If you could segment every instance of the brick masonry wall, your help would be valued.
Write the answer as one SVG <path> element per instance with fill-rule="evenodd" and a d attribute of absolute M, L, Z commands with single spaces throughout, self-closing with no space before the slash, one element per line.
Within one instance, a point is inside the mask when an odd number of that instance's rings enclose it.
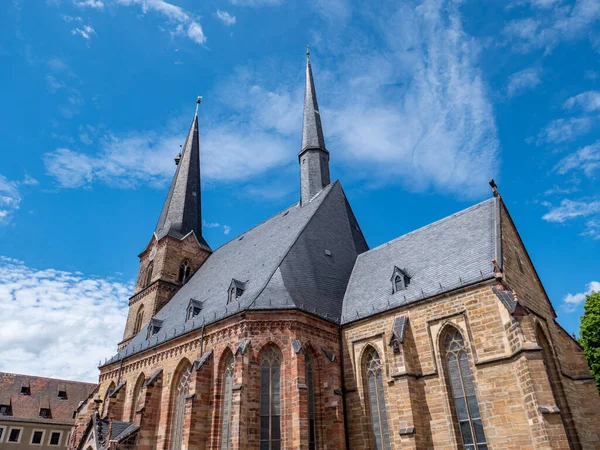
<path fill-rule="evenodd" d="M 582 349 L 555 320 L 556 314 L 549 300 L 506 207 L 502 203 L 501 214 L 503 270 L 506 284 L 514 290 L 520 302 L 532 312 L 528 331 L 533 334 L 537 326 L 542 330 L 549 344 L 548 355 L 552 358 L 557 369 L 556 379 L 552 381 L 555 403 L 562 409 L 561 414 L 575 448 L 597 448 L 600 441 L 600 397 L 595 387 Z M 540 344 L 536 338 L 530 337 L 533 342 Z M 546 414 L 543 420 L 550 420 Z"/>
<path fill-rule="evenodd" d="M 193 371 L 192 394 L 187 403 L 188 413 L 184 434 L 184 449 L 220 449 L 222 397 L 222 363 L 230 352 L 235 355 L 235 366 L 232 421 L 232 449 L 257 449 L 259 444 L 260 410 L 260 363 L 262 354 L 272 346 L 281 354 L 281 401 L 282 449 L 308 449 L 308 392 L 305 386 L 305 352 L 309 353 L 315 367 L 315 391 L 318 449 L 345 449 L 343 405 L 341 393 L 341 372 L 339 362 L 339 329 L 335 325 L 299 312 L 280 312 L 243 313 L 206 328 L 203 344 L 203 353 L 211 352 L 206 362 L 198 369 Z M 142 424 L 138 448 L 163 450 L 169 448 L 172 417 L 172 391 L 179 367 L 200 359 L 200 332 L 194 332 L 158 347 L 128 358 L 122 366 L 121 381 L 126 381 L 124 404 L 115 411 L 123 411 L 121 417 L 114 416 L 115 420 L 137 421 Z M 161 388 L 144 386 L 142 396 L 145 403 L 136 417 L 132 417 L 136 383 L 141 374 L 148 377 L 162 368 L 158 383 Z M 99 397 L 103 398 L 112 383 L 117 383 L 119 363 L 101 368 Z M 250 344 L 244 354 L 237 352 L 239 343 L 249 338 Z M 291 344 L 292 338 L 302 342 L 302 350 L 296 353 Z M 327 358 L 322 348 L 337 356 L 334 363 Z M 115 414 L 110 407 L 103 414 Z M 149 395 L 155 400 L 150 406 Z"/>
<path fill-rule="evenodd" d="M 465 340 L 489 449 L 568 448 L 562 427 L 533 426 L 542 419 L 532 379 L 546 374 L 533 372 L 528 360 L 530 354 L 540 355 L 540 350 L 533 352 L 523 348 L 525 341 L 516 318 L 512 317 L 490 288 L 495 281 L 456 294 L 417 304 L 347 326 L 343 331 L 343 352 L 349 444 L 352 449 L 372 448 L 370 422 L 364 388 L 364 350 L 370 347 L 376 348 L 385 365 L 385 397 L 392 448 L 460 448 L 461 440 L 454 416 L 453 402 L 450 396 L 439 341 L 440 335 L 448 324 L 458 328 Z M 401 315 L 408 316 L 410 326 L 399 357 L 388 344 L 394 318 Z M 552 436 L 556 445 L 549 445 Z M 546 391 L 551 389 L 546 379 Z"/>

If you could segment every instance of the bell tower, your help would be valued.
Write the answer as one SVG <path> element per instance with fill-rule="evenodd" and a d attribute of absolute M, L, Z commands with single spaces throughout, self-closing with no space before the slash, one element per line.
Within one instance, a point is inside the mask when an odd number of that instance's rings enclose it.
<path fill-rule="evenodd" d="M 177 168 L 155 230 L 149 243 L 139 256 L 140 266 L 133 296 L 129 300 L 129 312 L 122 341 L 118 345 L 119 350 L 125 347 L 128 343 L 171 298 L 204 262 L 212 252 L 202 235 L 200 159 L 200 152 L 198 122 L 198 108 L 202 97 L 198 97 L 196 111 L 182 151 L 174 158 Z"/>

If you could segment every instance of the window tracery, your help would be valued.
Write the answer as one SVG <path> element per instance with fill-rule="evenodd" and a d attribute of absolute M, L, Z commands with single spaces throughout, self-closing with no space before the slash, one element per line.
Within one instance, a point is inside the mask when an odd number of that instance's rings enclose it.
<path fill-rule="evenodd" d="M 281 415 L 280 384 L 281 361 L 279 353 L 273 348 L 269 348 L 263 355 L 261 361 L 260 416 L 260 450 L 281 450 L 281 425 L 280 421 Z"/>
<path fill-rule="evenodd" d="M 186 398 L 189 393 L 189 388 L 191 380 L 191 373 L 192 367 L 188 362 L 181 371 L 177 382 L 174 387 L 172 406 L 173 410 L 172 421 L 171 444 L 171 450 L 181 450 L 183 442 L 186 408 Z"/>
<path fill-rule="evenodd" d="M 225 362 L 223 377 L 223 402 L 221 418 L 221 450 L 227 450 L 231 448 L 231 432 L 232 410 L 232 400 L 234 376 L 234 359 L 232 354 L 230 351 Z"/>
<path fill-rule="evenodd" d="M 368 349 L 365 365 L 365 370 L 367 393 L 371 419 L 371 423 L 375 447 L 376 450 L 390 450 L 390 441 L 387 417 L 385 398 L 383 387 L 383 376 L 382 363 L 379 355 L 375 348 Z"/>

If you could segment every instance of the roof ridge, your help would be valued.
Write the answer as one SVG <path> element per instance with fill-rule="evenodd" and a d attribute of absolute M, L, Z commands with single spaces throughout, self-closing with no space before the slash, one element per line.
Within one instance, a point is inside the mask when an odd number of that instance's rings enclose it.
<path fill-rule="evenodd" d="M 247 308 L 252 307 L 264 291 L 269 284 L 274 275 L 281 266 L 281 265 L 288 255 L 291 250 L 295 245 L 300 237 L 304 232 L 310 223 L 325 200 L 331 192 L 335 186 L 340 184 L 338 179 L 332 183 L 324 188 L 319 194 L 329 187 L 329 190 L 324 194 L 324 198 L 321 202 L 316 208 L 302 227 L 278 262 L 274 269 L 267 279 L 265 283 L 250 304 L 248 304 Z M 316 194 L 313 199 L 317 197 Z M 307 205 L 303 206 L 306 207 Z"/>
<path fill-rule="evenodd" d="M 34 375 L 22 374 L 10 372 L 0 372 L 0 376 L 3 375 L 11 375 L 23 377 L 27 377 L 39 379 L 50 380 L 64 382 L 82 384 L 94 386 L 98 385 L 96 384 L 98 383 L 79 381 L 72 380 L 57 378 L 47 377 Z"/>
<path fill-rule="evenodd" d="M 416 229 L 397 237 L 389 241 L 383 243 L 378 246 L 371 249 L 359 255 L 357 259 L 366 254 L 371 253 L 384 247 L 391 244 L 396 242 L 417 232 L 432 228 L 444 222 L 454 218 L 481 207 L 488 203 L 494 202 L 495 198 L 493 197 L 470 206 L 464 209 L 442 218 L 437 220 L 422 227 Z"/>

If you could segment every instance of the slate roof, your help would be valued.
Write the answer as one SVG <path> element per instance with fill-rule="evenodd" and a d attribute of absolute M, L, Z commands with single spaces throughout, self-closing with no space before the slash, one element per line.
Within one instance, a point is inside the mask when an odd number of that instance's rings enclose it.
<path fill-rule="evenodd" d="M 21 421 L 47 423 L 54 423 L 73 424 L 73 412 L 78 406 L 81 401 L 85 400 L 95 388 L 95 384 L 16 374 L 0 372 L 0 391 L 3 403 L 6 398 L 10 398 L 12 414 L 5 416 L 0 414 L 0 420 Z M 41 406 L 45 407 L 49 404 L 51 412 L 51 418 L 43 418 L 39 416 Z M 22 385 L 28 385 L 30 389 L 30 395 L 24 395 L 20 394 Z M 59 387 L 66 389 L 67 399 L 58 398 Z"/>
<path fill-rule="evenodd" d="M 203 322 L 209 324 L 245 310 L 301 309 L 339 324 L 344 293 L 357 255 L 369 249 L 338 181 L 328 186 L 310 202 L 302 206 L 295 204 L 215 250 L 193 276 L 153 318 L 162 321 L 161 330 L 147 341 L 147 327 L 143 328 L 122 351 L 109 360 L 108 364 L 201 327 Z M 239 298 L 228 304 L 228 289 L 233 278 L 245 282 L 245 290 Z M 202 303 L 202 311 L 194 319 L 186 321 L 186 310 L 192 298 Z"/>
<path fill-rule="evenodd" d="M 413 303 L 470 284 L 494 277 L 492 259 L 498 258 L 498 199 L 492 198 L 384 244 L 360 255 L 357 260 L 348 285 L 343 304 L 342 323 L 348 323 L 384 311 Z M 410 282 L 406 289 L 393 293 L 390 277 L 396 265 L 410 276 Z"/>
<path fill-rule="evenodd" d="M 307 51 L 306 78 L 303 118 L 302 147 L 300 154 L 305 150 L 318 148 L 326 150 L 319 109 L 316 94 L 309 54 Z"/>
<path fill-rule="evenodd" d="M 167 235 L 180 239 L 193 231 L 201 246 L 207 249 L 211 250 L 202 235 L 201 198 L 200 169 L 200 156 L 198 122 L 198 113 L 196 112 L 183 148 L 183 152 L 175 173 L 155 230 L 157 240 Z"/>

